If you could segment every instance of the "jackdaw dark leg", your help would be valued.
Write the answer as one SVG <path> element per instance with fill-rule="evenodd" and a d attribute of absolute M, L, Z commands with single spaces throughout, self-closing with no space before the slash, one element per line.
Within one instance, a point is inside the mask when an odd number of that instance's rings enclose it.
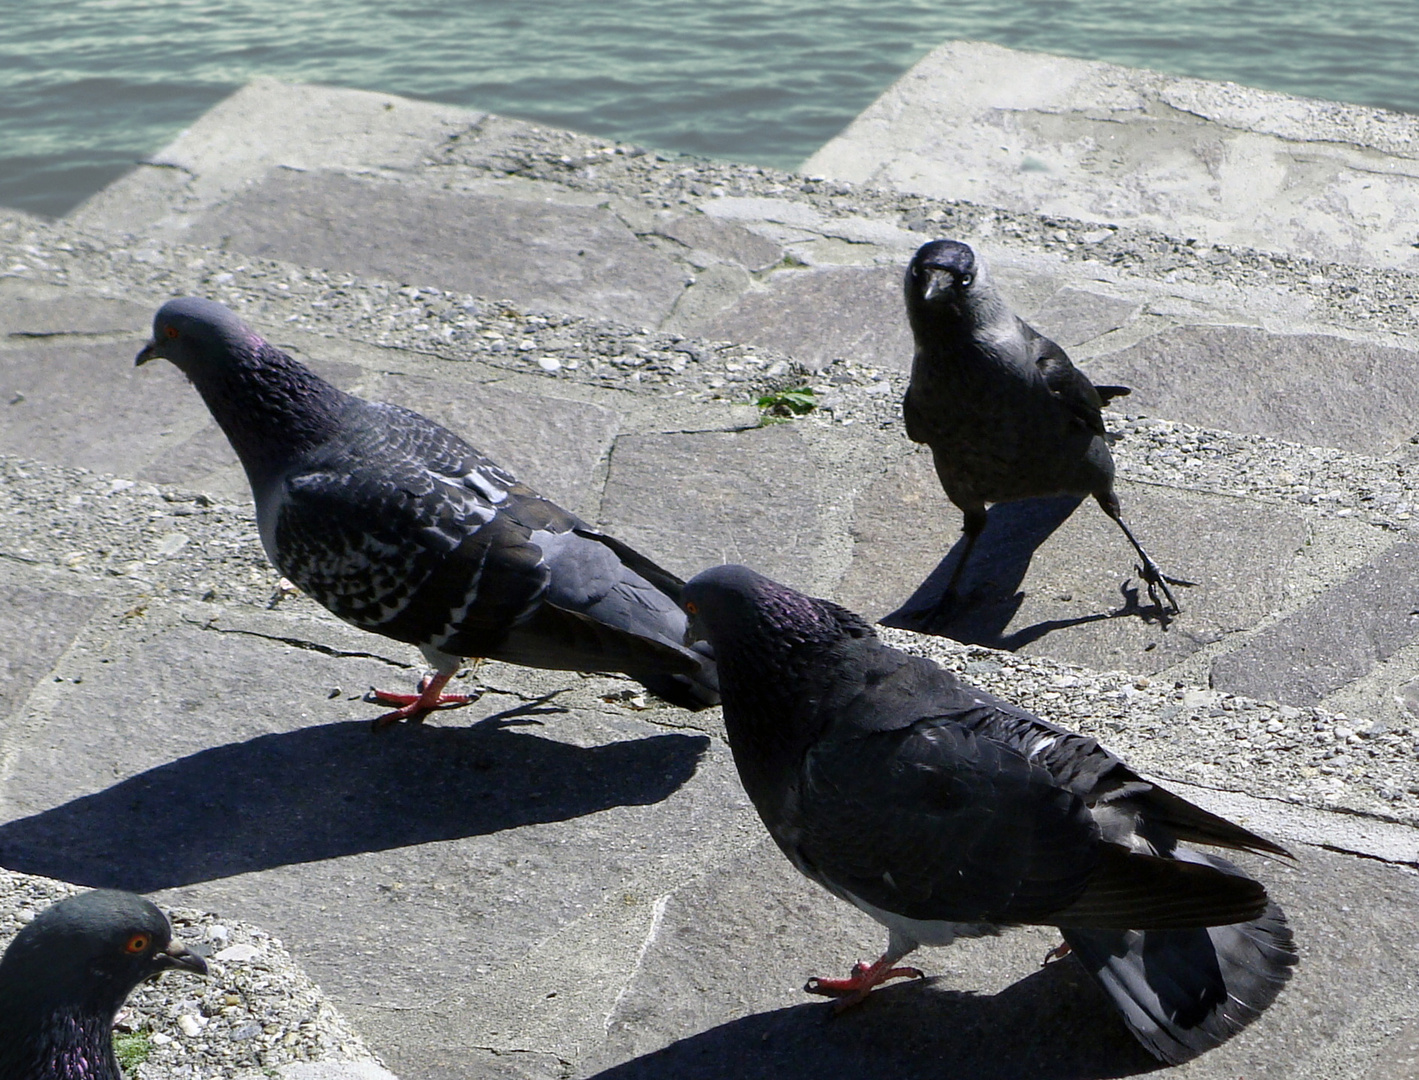
<path fill-rule="evenodd" d="M 1119 502 L 1115 493 L 1111 490 L 1104 494 L 1095 494 L 1096 499 L 1103 510 L 1117 524 L 1136 551 L 1142 564 L 1137 570 L 1146 585 L 1150 601 L 1166 614 L 1180 614 L 1180 608 L 1168 587 L 1169 583 L 1184 586 L 1191 586 L 1195 583 L 1166 576 L 1140 544 L 1122 518 Z M 1167 601 L 1165 606 L 1159 596 L 1159 589 Z"/>
<path fill-rule="evenodd" d="M 964 516 L 963 531 L 965 546 L 944 590 L 933 607 L 919 619 L 919 624 L 924 628 L 929 628 L 944 611 L 958 598 L 957 587 L 966 565 L 970 558 L 977 540 L 987 522 L 987 516 L 984 504 L 971 507 L 961 507 Z"/>

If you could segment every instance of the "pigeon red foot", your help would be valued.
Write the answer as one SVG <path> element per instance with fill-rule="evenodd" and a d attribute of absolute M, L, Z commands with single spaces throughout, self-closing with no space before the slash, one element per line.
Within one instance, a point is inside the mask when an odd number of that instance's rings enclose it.
<path fill-rule="evenodd" d="M 840 979 L 824 978 L 810 978 L 804 987 L 805 992 L 839 998 L 834 1007 L 834 1011 L 840 1013 L 862 1002 L 875 987 L 895 978 L 925 979 L 924 971 L 914 967 L 894 967 L 897 958 L 887 955 L 870 965 L 861 960 L 855 964 L 849 977 Z"/>
<path fill-rule="evenodd" d="M 421 680 L 416 694 L 399 693 L 372 688 L 371 695 L 376 702 L 400 707 L 373 720 L 372 727 L 376 731 L 406 720 L 413 724 L 421 723 L 428 713 L 438 709 L 455 708 L 477 701 L 481 697 L 482 689 L 475 693 L 443 694 L 442 689 L 453 676 L 449 674 L 426 674 Z"/>

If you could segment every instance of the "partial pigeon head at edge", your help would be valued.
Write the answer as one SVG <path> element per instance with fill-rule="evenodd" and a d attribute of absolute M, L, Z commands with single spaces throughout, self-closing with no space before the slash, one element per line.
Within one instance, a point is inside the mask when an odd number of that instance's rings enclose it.
<path fill-rule="evenodd" d="M 112 890 L 94 890 L 65 899 L 44 910 L 18 933 L 0 960 L 0 1076 L 38 1080 L 74 1076 L 104 1080 L 120 1080 L 111 1045 L 111 1029 L 115 1015 L 136 985 L 167 970 L 178 969 L 206 975 L 206 962 L 172 939 L 171 923 L 157 907 L 140 895 Z M 82 1071 L 71 1070 L 77 1061 Z"/>

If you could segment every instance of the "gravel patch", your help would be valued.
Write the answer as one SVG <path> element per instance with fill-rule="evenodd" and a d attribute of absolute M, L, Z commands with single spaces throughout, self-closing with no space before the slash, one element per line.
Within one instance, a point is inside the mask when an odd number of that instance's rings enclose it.
<path fill-rule="evenodd" d="M 183 973 L 167 973 L 139 987 L 130 997 L 116 1024 L 115 1034 L 121 1042 L 145 1047 L 146 1059 L 129 1070 L 130 1080 L 205 1080 L 209 1078 L 272 1076 L 276 1069 L 296 1063 L 333 1062 L 372 1063 L 379 1062 L 292 959 L 280 941 L 261 930 L 205 912 L 178 907 L 169 911 L 176 938 L 208 961 L 209 975 L 205 979 Z M 60 881 L 0 870 L 0 940 L 7 944 L 17 931 L 50 904 L 84 890 Z"/>
<path fill-rule="evenodd" d="M 651 151 L 629 144 L 490 117 L 471 132 L 445 146 L 429 164 L 464 167 L 475 174 L 553 182 L 572 190 L 632 197 L 658 208 L 697 206 L 709 199 L 725 197 L 766 197 L 804 205 L 829 218 L 872 218 L 928 237 L 946 235 L 988 238 L 993 245 L 1058 255 L 1071 261 L 1096 263 L 1164 281 L 1247 290 L 1284 288 L 1311 300 L 1318 320 L 1370 332 L 1405 334 L 1419 330 L 1419 274 L 1346 265 L 1222 245 L 1140 229 L 993 208 L 897 192 L 761 167 Z"/>

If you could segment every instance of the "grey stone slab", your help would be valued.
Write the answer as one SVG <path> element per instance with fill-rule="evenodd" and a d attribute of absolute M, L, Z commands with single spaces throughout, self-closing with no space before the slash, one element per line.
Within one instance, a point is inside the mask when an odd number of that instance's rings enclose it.
<path fill-rule="evenodd" d="M 818 471 L 802 440 L 790 425 L 776 425 L 737 433 L 623 435 L 617 439 L 612 454 L 600 518 L 610 531 L 675 573 L 687 578 L 710 565 L 741 562 L 788 584 L 809 587 L 824 535 L 817 503 Z"/>
<path fill-rule="evenodd" d="M 1302 515 L 1230 498 L 1124 482 L 1118 488 L 1125 519 L 1164 571 L 1197 585 L 1174 590 L 1184 612 L 1165 628 L 1156 621 L 1135 569 L 1136 557 L 1123 535 L 1090 498 L 1071 513 L 1072 500 L 1034 500 L 995 505 L 960 585 L 966 601 L 939 618 L 930 629 L 949 637 L 1083 664 L 1097 669 L 1151 672 L 1167 667 L 1229 633 L 1254 626 L 1279 605 L 1289 569 L 1308 536 Z M 960 555 L 960 515 L 941 491 L 928 453 L 913 453 L 859 492 L 854 514 L 854 554 L 837 594 L 845 605 L 911 629 L 924 629 L 911 615 L 934 604 Z"/>
<path fill-rule="evenodd" d="M 693 333 L 738 302 L 753 283 L 748 272 L 740 266 L 724 264 L 712 264 L 697 272 L 694 282 L 683 292 L 670 316 L 662 324 L 663 330 Z"/>
<path fill-rule="evenodd" d="M 167 486 L 235 494 L 247 490 L 245 474 L 229 441 L 214 421 L 210 421 L 189 436 L 175 443 L 168 441 L 158 454 L 134 473 L 136 478 Z"/>
<path fill-rule="evenodd" d="M 1133 388 L 1127 408 L 1209 427 L 1373 454 L 1387 453 L 1419 428 L 1419 352 L 1317 334 L 1279 334 L 1238 326 L 1194 326 L 1167 330 L 1126 349 L 1090 360 L 1086 371 L 1096 383 L 1123 383 Z"/>
<path fill-rule="evenodd" d="M 693 332 L 712 339 L 742 342 L 779 350 L 818 370 L 838 358 L 848 358 L 862 364 L 902 372 L 910 369 L 913 347 L 901 296 L 901 270 L 893 267 L 825 267 L 775 272 L 761 287 L 745 293 L 737 304 L 695 325 Z"/>
<path fill-rule="evenodd" d="M 635 953 L 597 944 L 598 913 L 627 911 L 631 893 L 653 897 L 712 862 L 705 854 L 734 834 L 748 811 L 726 750 L 697 731 L 667 730 L 629 708 L 601 703 L 599 695 L 626 682 L 486 665 L 484 679 L 498 690 L 466 709 L 375 735 L 367 722 L 379 709 L 356 698 L 369 683 L 408 685 L 416 674 L 379 657 L 412 652 L 325 620 L 219 610 L 215 623 L 182 616 L 156 602 L 143 613 L 98 629 L 76 647 L 48 694 L 0 733 L 7 768 L 0 782 L 0 862 L 80 883 L 160 892 L 163 902 L 218 910 L 258 922 L 286 943 L 387 1064 L 406 1078 L 435 1074 L 422 1066 L 462 1050 L 460 1076 L 478 1076 L 473 1048 L 486 1045 L 488 1002 L 520 992 L 516 972 L 529 955 L 558 939 L 569 946 L 556 971 L 580 957 L 587 970 L 621 971 Z M 596 996 L 591 1026 L 612 1006 L 617 985 Z M 546 991 L 530 983 L 519 1000 L 543 1002 Z M 563 690 L 560 699 L 533 700 L 548 688 Z M 518 1046 L 513 1032 L 496 1045 Z"/>
<path fill-rule="evenodd" d="M 549 397 L 490 385 L 405 375 L 387 375 L 364 382 L 368 397 L 410 407 L 447 426 L 530 486 L 571 510 L 594 513 L 600 494 L 592 485 L 595 472 L 609 450 L 622 418 L 615 410 L 597 404 Z"/>
<path fill-rule="evenodd" d="M 947 949 L 921 949 L 911 959 L 929 978 L 877 991 L 863 1007 L 833 1019 L 830 1004 L 800 992 L 807 976 L 844 975 L 855 960 L 878 956 L 887 936 L 879 926 L 799 876 L 767 840 L 752 853 L 676 893 L 628 991 L 608 1021 L 606 1049 L 574 1074 L 616 1080 L 672 1076 L 689 1080 L 827 1075 L 851 1078 L 1069 1078 L 1131 1075 L 1155 1070 L 1158 1064 L 1136 1044 L 1085 972 L 1071 958 L 1040 969 L 1041 958 L 1059 939 L 1046 928 L 1012 929 L 999 938 L 958 942 Z M 1178 1073 L 1192 1077 L 1289 1079 L 1326 1056 L 1336 1036 L 1375 1017 L 1405 1018 L 1416 981 L 1408 958 L 1417 938 L 1408 911 L 1419 898 L 1419 884 L 1403 869 L 1307 847 L 1295 867 L 1252 859 L 1247 864 L 1268 886 L 1291 918 L 1303 958 L 1294 979 L 1267 1013 L 1247 1030 Z M 1354 1047 L 1349 1069 L 1317 1075 L 1358 1075 L 1363 1060 L 1397 1050 L 1393 1033 L 1379 1045 Z"/>
<path fill-rule="evenodd" d="M 0 292 L 0 336 L 15 338 L 43 338 L 76 335 L 96 335 L 130 333 L 137 337 L 150 332 L 153 309 L 124 299 L 75 295 L 47 297 L 7 297 Z"/>
<path fill-rule="evenodd" d="M 105 472 L 131 476 L 175 441 L 185 439 L 209 422 L 207 410 L 184 377 L 170 364 L 153 364 L 137 369 L 133 361 L 141 343 L 107 344 L 66 341 L 28 344 L 0 350 L 0 406 L 5 420 L 0 425 L 0 451 Z"/>
<path fill-rule="evenodd" d="M 95 596 L 11 583 L 0 583 L 0 639 L 4 644 L 0 651 L 0 717 L 8 717 L 27 697 L 38 680 L 46 675 L 103 602 Z"/>
<path fill-rule="evenodd" d="M 730 221 L 696 213 L 681 216 L 656 227 L 655 231 L 692 249 L 704 251 L 720 259 L 740 266 L 752 273 L 767 270 L 782 260 L 784 252 L 779 245 Z"/>
<path fill-rule="evenodd" d="M 688 281 L 686 270 L 642 242 L 608 209 L 406 185 L 331 172 L 298 173 L 282 169 L 244 190 L 228 203 L 194 218 L 188 242 L 212 244 L 254 255 L 466 292 L 541 309 L 611 318 L 634 325 L 656 325 L 666 316 Z"/>
<path fill-rule="evenodd" d="M 935 197 L 1088 221 L 1140 225 L 1167 234 L 1362 265 L 1419 268 L 1410 224 L 1419 214 L 1419 122 L 1410 116 L 1084 60 L 1013 50 L 978 42 L 948 42 L 933 50 L 801 167 L 805 172 Z"/>
<path fill-rule="evenodd" d="M 282 1080 L 398 1080 L 395 1076 L 387 1070 L 371 1062 L 345 1061 L 293 1063 L 275 1070 Z"/>
<path fill-rule="evenodd" d="M 1419 572 L 1419 543 L 1403 541 L 1388 548 L 1377 560 L 1290 616 L 1269 627 L 1237 649 L 1212 661 L 1211 680 L 1213 687 L 1294 705 L 1312 705 L 1334 690 L 1366 674 L 1376 664 L 1419 638 L 1419 614 L 1406 586 Z"/>
<path fill-rule="evenodd" d="M 259 77 L 216 105 L 158 153 L 75 209 L 68 217 L 84 227 L 180 240 L 194 213 L 218 203 L 275 168 L 302 170 L 339 167 L 408 170 L 427 159 L 444 141 L 476 124 L 482 115 L 457 107 L 364 91 L 285 82 Z"/>
<path fill-rule="evenodd" d="M 1122 327 L 1138 314 L 1142 306 L 1134 301 L 1066 286 L 1049 297 L 1041 307 L 1029 316 L 1028 321 L 1039 331 L 1066 349 L 1073 348 L 1101 335 Z"/>

